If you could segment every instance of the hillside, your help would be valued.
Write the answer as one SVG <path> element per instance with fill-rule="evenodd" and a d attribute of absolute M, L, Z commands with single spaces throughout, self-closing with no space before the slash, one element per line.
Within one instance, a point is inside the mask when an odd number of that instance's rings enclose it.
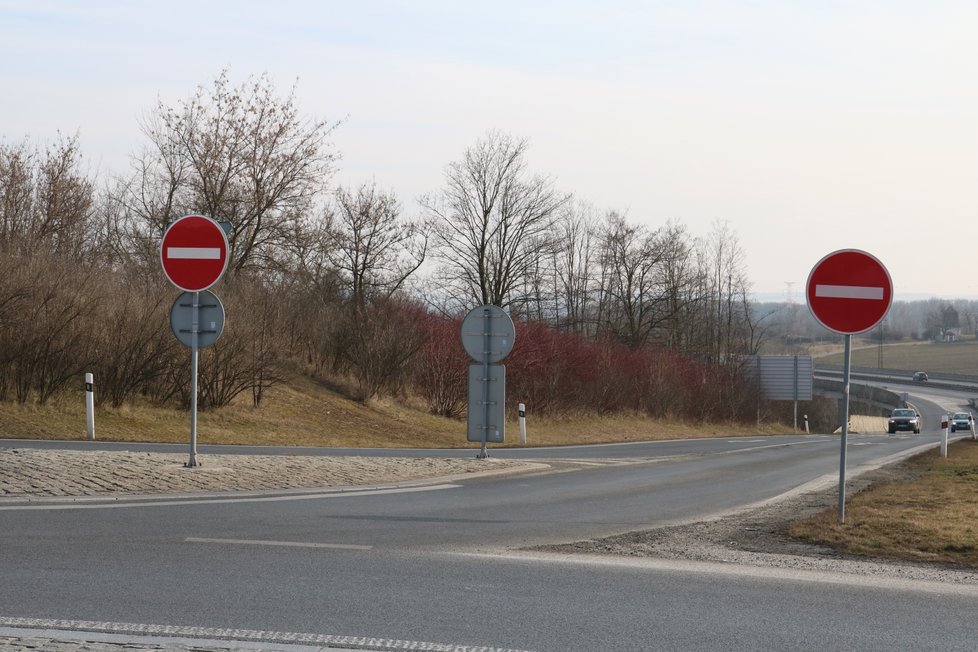
<path fill-rule="evenodd" d="M 287 383 L 272 388 L 258 410 L 244 400 L 222 409 L 198 413 L 198 444 L 239 444 L 336 447 L 379 447 L 460 448 L 477 446 L 466 441 L 464 422 L 433 416 L 415 407 L 397 401 L 375 401 L 365 405 L 355 402 L 304 376 L 295 376 Z M 534 417 L 532 406 L 527 406 L 528 445 L 556 445 L 700 437 L 790 433 L 791 427 L 773 423 L 758 428 L 741 424 L 708 424 L 653 420 L 635 416 L 581 416 L 559 420 Z M 0 438 L 85 439 L 84 395 L 80 390 L 39 407 L 0 403 Z M 189 437 L 189 412 L 144 406 L 113 409 L 106 407 L 96 409 L 96 439 L 113 441 L 186 442 Z M 507 424 L 506 445 L 519 445 L 518 425 L 515 420 Z"/>

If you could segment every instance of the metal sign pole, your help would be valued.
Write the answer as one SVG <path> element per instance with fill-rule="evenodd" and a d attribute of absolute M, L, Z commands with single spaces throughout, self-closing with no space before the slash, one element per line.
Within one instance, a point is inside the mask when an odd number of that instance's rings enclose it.
<path fill-rule="evenodd" d="M 197 439 L 197 390 L 199 347 L 198 337 L 199 329 L 199 292 L 193 292 L 191 334 L 191 360 L 190 435 L 190 453 L 187 467 L 196 467 Z"/>
<path fill-rule="evenodd" d="M 484 347 L 483 360 L 483 376 L 484 380 L 483 405 L 484 422 L 483 423 L 481 448 L 478 458 L 485 459 L 489 457 L 487 447 L 488 433 L 490 425 L 491 412 L 490 403 L 491 399 L 490 380 L 491 333 L 492 333 L 491 312 L 489 309 L 484 309 L 483 314 Z"/>
<path fill-rule="evenodd" d="M 847 438 L 849 426 L 850 371 L 851 353 L 851 334 L 845 334 L 843 385 L 843 417 L 840 441 L 840 468 L 838 514 L 838 523 L 844 523 L 845 513 L 845 491 L 846 469 Z"/>
<path fill-rule="evenodd" d="M 798 411 L 799 389 L 799 360 L 796 354 L 793 359 L 793 389 L 794 411 L 793 432 L 797 434 L 798 428 Z"/>

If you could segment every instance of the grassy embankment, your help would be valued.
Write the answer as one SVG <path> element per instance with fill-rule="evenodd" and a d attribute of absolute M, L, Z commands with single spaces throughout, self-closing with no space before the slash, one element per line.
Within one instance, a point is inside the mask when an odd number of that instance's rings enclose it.
<path fill-rule="evenodd" d="M 338 447 L 461 448 L 475 446 L 466 441 L 464 421 L 436 417 L 419 408 L 392 401 L 373 401 L 366 405 L 345 398 L 307 378 L 295 377 L 288 383 L 271 388 L 260 409 L 253 408 L 247 395 L 228 408 L 198 412 L 198 443 Z M 528 445 L 558 445 L 764 434 L 782 434 L 792 431 L 790 426 L 767 424 L 759 429 L 752 424 L 709 424 L 645 419 L 638 416 L 578 416 L 561 419 L 537 417 L 528 405 L 527 428 Z M 0 403 L 0 438 L 85 439 L 84 395 L 80 390 L 42 407 Z M 117 408 L 96 408 L 96 439 L 103 440 L 183 443 L 189 440 L 189 412 L 140 405 Z M 507 423 L 506 445 L 519 445 L 518 423 Z"/>

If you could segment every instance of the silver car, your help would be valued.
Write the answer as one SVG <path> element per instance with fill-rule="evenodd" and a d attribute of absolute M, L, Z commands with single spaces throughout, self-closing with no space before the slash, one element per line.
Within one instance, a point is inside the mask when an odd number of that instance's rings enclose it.
<path fill-rule="evenodd" d="M 950 432 L 953 433 L 959 431 L 971 432 L 972 430 L 973 417 L 970 413 L 962 412 L 954 413 L 950 420 Z"/>

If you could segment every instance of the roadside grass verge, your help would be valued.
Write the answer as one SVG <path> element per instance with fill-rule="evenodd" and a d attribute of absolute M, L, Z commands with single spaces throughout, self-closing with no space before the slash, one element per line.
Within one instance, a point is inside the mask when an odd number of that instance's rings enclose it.
<path fill-rule="evenodd" d="M 307 377 L 298 376 L 270 389 L 260 408 L 253 407 L 247 397 L 226 408 L 198 411 L 198 445 L 217 444 L 374 448 L 476 448 L 479 444 L 466 441 L 466 421 L 434 416 L 417 406 L 395 401 L 374 401 L 364 404 L 347 399 Z M 531 405 L 527 420 L 528 446 L 587 444 L 686 438 L 750 436 L 792 433 L 792 427 L 779 424 L 708 423 L 653 419 L 639 415 L 573 415 L 560 418 L 535 417 Z M 81 391 L 59 397 L 43 406 L 0 403 L 0 439 L 23 438 L 81 440 L 86 438 L 84 397 Z M 96 440 L 109 441 L 158 442 L 184 443 L 189 441 L 189 411 L 161 408 L 139 402 L 118 408 L 96 408 Z M 507 422 L 505 447 L 519 445 L 518 421 Z"/>
<path fill-rule="evenodd" d="M 942 458 L 935 449 L 901 462 L 898 466 L 905 479 L 872 486 L 848 499 L 844 524 L 837 523 L 837 508 L 832 508 L 790 526 L 785 531 L 790 537 L 810 543 L 828 546 L 840 552 L 860 556 L 978 568 L 978 443 L 966 438 L 950 446 L 947 460 Z"/>

